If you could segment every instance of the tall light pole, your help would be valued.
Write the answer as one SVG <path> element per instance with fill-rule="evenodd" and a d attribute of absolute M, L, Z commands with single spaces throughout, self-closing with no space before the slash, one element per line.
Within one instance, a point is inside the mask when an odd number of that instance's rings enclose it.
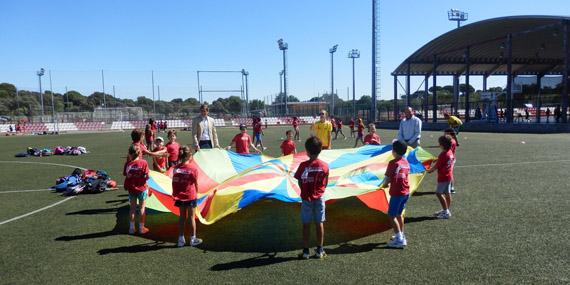
<path fill-rule="evenodd" d="M 248 78 L 249 72 L 245 71 L 245 69 L 242 69 L 242 76 L 246 77 L 245 78 L 245 106 L 246 116 L 250 115 L 249 114 L 249 107 L 248 102 L 249 104 L 248 83 Z"/>
<path fill-rule="evenodd" d="M 355 59 L 360 57 L 360 53 L 358 49 L 352 49 L 348 54 L 348 58 L 351 58 L 352 60 L 352 86 L 353 96 L 352 100 L 353 110 L 353 115 L 356 119 L 356 115 L 355 96 Z"/>
<path fill-rule="evenodd" d="M 154 77 L 154 71 L 151 71 L 152 90 L 153 108 L 153 117 L 156 113 L 155 96 Z"/>
<path fill-rule="evenodd" d="M 288 49 L 288 44 L 283 41 L 283 39 L 280 39 L 276 42 L 278 42 L 279 49 L 282 50 L 283 54 L 283 88 L 285 100 L 285 115 L 288 116 L 288 112 L 287 83 L 287 78 L 286 57 L 286 52 Z"/>
<path fill-rule="evenodd" d="M 51 95 L 52 111 L 52 115 L 53 131 L 55 132 L 59 132 L 59 129 L 57 125 L 57 122 L 55 114 L 54 97 L 53 87 L 52 83 L 51 70 L 49 70 L 48 77 L 49 75 L 50 91 Z"/>
<path fill-rule="evenodd" d="M 42 84 L 41 77 L 45 74 L 45 70 L 46 69 L 42 68 L 38 71 L 37 70 L 37 74 L 39 81 L 39 88 L 40 98 L 41 108 L 42 120 L 43 122 L 44 110 L 43 96 L 42 89 Z"/>
<path fill-rule="evenodd" d="M 329 50 L 330 55 L 331 53 L 331 92 L 332 104 L 331 115 L 335 114 L 334 113 L 334 96 L 335 92 L 334 87 L 334 54 L 337 50 L 338 44 L 336 44 L 331 48 Z"/>
<path fill-rule="evenodd" d="M 469 20 L 468 19 L 468 13 L 461 11 L 457 9 L 450 9 L 448 12 L 448 20 L 451 21 L 456 21 L 457 23 L 457 28 L 459 28 L 461 22 Z"/>
<path fill-rule="evenodd" d="M 102 84 L 103 96 L 103 104 L 105 110 L 107 108 L 106 101 L 105 89 L 104 72 L 102 68 L 101 73 Z"/>
<path fill-rule="evenodd" d="M 279 73 L 280 77 L 280 90 L 279 94 L 282 94 L 283 92 L 283 71 L 282 69 Z"/>

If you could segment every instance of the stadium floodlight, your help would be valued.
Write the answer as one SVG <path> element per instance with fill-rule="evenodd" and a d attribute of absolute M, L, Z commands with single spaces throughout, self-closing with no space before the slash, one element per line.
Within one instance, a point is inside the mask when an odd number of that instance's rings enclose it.
<path fill-rule="evenodd" d="M 44 106 L 42 88 L 42 84 L 41 77 L 45 74 L 45 70 L 46 69 L 42 68 L 38 71 L 37 70 L 37 75 L 39 79 L 39 88 L 41 107 L 42 120 L 43 122 L 44 110 Z"/>
<path fill-rule="evenodd" d="M 360 53 L 358 49 L 352 49 L 348 54 L 348 58 L 351 58 L 352 60 L 352 86 L 353 96 L 352 100 L 353 110 L 353 116 L 356 118 L 357 113 L 356 115 L 355 96 L 355 59 L 360 57 Z"/>
<path fill-rule="evenodd" d="M 283 53 L 283 93 L 285 100 L 285 115 L 288 116 L 288 112 L 287 83 L 287 79 L 286 58 L 286 52 L 288 49 L 288 45 L 282 38 L 277 41 L 279 48 Z"/>
<path fill-rule="evenodd" d="M 330 55 L 331 53 L 331 93 L 330 91 L 332 103 L 331 114 L 332 116 L 334 113 L 334 69 L 334 54 L 337 50 L 338 44 L 336 44 L 331 48 L 329 50 Z"/>
<path fill-rule="evenodd" d="M 448 20 L 451 21 L 456 21 L 457 23 L 457 28 L 459 28 L 461 22 L 469 20 L 468 19 L 468 13 L 461 11 L 457 9 L 450 9 L 448 12 Z"/>
<path fill-rule="evenodd" d="M 245 111 L 247 116 L 249 116 L 249 104 L 248 85 L 248 78 L 249 72 L 244 69 L 242 69 L 241 72 L 243 77 L 245 77 Z"/>

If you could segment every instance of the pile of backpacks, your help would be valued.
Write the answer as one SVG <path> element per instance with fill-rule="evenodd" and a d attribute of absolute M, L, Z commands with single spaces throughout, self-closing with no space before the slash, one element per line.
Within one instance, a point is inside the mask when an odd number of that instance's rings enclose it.
<path fill-rule="evenodd" d="M 77 156 L 89 153 L 86 148 L 82 146 L 77 146 L 73 147 L 69 146 L 64 147 L 62 146 L 56 146 L 53 151 L 48 148 L 40 149 L 32 147 L 28 147 L 26 152 L 17 153 L 14 157 L 27 157 L 34 156 L 38 157 L 56 155 L 72 155 Z"/>
<path fill-rule="evenodd" d="M 94 194 L 117 189 L 117 182 L 111 179 L 105 170 L 97 170 L 97 171 L 88 169 L 84 170 L 76 168 L 71 175 L 58 178 L 56 181 L 56 185 L 51 188 L 65 196 L 72 196 L 84 193 Z"/>

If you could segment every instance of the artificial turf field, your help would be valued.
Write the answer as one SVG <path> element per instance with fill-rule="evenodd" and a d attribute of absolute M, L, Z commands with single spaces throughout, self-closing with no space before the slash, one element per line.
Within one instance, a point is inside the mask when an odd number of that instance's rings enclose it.
<path fill-rule="evenodd" d="M 329 255 L 323 260 L 296 260 L 301 244 L 299 205 L 269 200 L 260 201 L 210 226 L 198 225 L 198 234 L 205 242 L 198 248 L 175 248 L 177 219 L 173 214 L 149 214 L 146 221 L 152 233 L 147 237 L 126 235 L 128 206 L 126 191 L 120 190 L 94 195 L 82 195 L 35 214 L 2 224 L 6 220 L 25 214 L 66 199 L 49 191 L 14 191 L 48 189 L 57 177 L 70 174 L 73 168 L 39 163 L 64 164 L 105 170 L 122 185 L 121 173 L 126 150 L 130 142 L 129 132 L 110 133 L 7 137 L 0 137 L 0 284 L 161 283 L 299 283 L 303 282 L 332 283 L 372 282 L 377 283 L 570 283 L 570 152 L 570 136 L 566 134 L 545 135 L 461 133 L 455 174 L 457 193 L 453 196 L 452 219 L 435 221 L 431 216 L 440 207 L 434 194 L 436 173 L 428 175 L 407 205 L 406 235 L 409 243 L 405 250 L 385 249 L 385 243 L 392 233 L 385 230 L 385 215 L 368 208 L 354 198 L 341 200 L 328 206 L 325 227 L 325 249 Z M 91 153 L 83 157 L 57 156 L 38 158 L 15 158 L 13 154 L 23 151 L 29 146 L 52 148 L 56 145 L 84 145 Z M 266 153 L 277 157 L 285 127 L 270 127 L 265 133 Z M 435 145 L 440 132 L 423 132 L 422 145 L 436 156 L 439 152 Z M 226 145 L 237 129 L 218 129 L 221 144 Z M 334 140 L 333 148 L 353 147 L 354 140 Z M 390 142 L 396 131 L 379 129 L 383 142 Z M 190 143 L 189 132 L 179 132 L 179 143 Z M 33 162 L 27 165 L 9 161 Z M 305 126 L 301 136 L 308 134 Z"/>

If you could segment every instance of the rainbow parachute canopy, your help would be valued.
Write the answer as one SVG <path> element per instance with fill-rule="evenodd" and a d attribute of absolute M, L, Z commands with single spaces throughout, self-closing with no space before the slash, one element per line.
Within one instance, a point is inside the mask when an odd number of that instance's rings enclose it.
<path fill-rule="evenodd" d="M 238 154 L 234 152 L 218 149 L 206 149 L 195 153 L 192 163 L 198 170 L 198 219 L 205 224 L 211 224 L 261 199 L 271 198 L 286 202 L 301 202 L 300 191 L 294 175 L 300 163 L 308 159 L 306 152 L 276 158 L 255 154 Z M 392 158 L 392 145 L 367 145 L 359 148 L 332 150 L 324 150 L 318 157 L 329 165 L 329 181 L 323 198 L 327 201 L 356 196 L 369 207 L 387 213 L 390 196 L 387 189 L 380 189 L 388 163 Z M 178 213 L 178 208 L 174 206 L 171 183 L 172 167 L 165 175 L 151 170 L 148 185 L 153 195 L 147 200 L 147 207 L 156 211 Z M 419 187 L 427 169 L 434 158 L 430 153 L 419 147 L 415 149 L 409 148 L 406 157 L 410 165 L 409 185 L 411 193 Z"/>

